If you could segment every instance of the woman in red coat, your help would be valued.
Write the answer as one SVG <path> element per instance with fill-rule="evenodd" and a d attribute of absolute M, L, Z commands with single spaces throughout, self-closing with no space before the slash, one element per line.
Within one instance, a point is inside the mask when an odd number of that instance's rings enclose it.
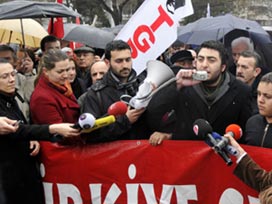
<path fill-rule="evenodd" d="M 30 109 L 32 122 L 36 124 L 48 124 L 68 122 L 69 123 L 76 123 L 78 119 L 80 113 L 80 109 L 76 99 L 72 91 L 70 84 L 68 80 L 68 75 L 71 68 L 70 68 L 68 56 L 60 50 L 51 49 L 45 53 L 41 59 L 40 64 L 40 68 L 41 74 L 30 100 Z"/>

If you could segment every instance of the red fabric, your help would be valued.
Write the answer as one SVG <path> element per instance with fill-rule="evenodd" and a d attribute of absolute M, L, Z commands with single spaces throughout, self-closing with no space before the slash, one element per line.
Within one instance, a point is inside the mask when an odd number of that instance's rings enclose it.
<path fill-rule="evenodd" d="M 63 19 L 63 18 L 58 17 L 60 18 L 56 18 L 56 20 L 53 18 L 50 19 L 48 26 L 48 33 L 51 35 L 53 35 L 60 39 L 63 38 L 64 34 Z M 57 4 L 58 3 L 62 4 L 64 2 L 61 0 L 57 0 Z M 52 26 L 53 23 L 53 28 Z"/>
<path fill-rule="evenodd" d="M 119 141 L 108 143 L 89 145 L 74 147 L 65 147 L 54 144 L 42 147 L 42 172 L 47 203 L 81 203 L 85 204 L 94 203 L 118 203 L 122 204 L 129 203 L 141 204 L 143 203 L 200 204 L 227 204 L 231 203 L 236 204 L 257 204 L 251 200 L 257 197 L 258 193 L 240 181 L 233 173 L 235 163 L 229 167 L 224 162 L 211 148 L 202 141 L 164 141 L 162 145 L 155 147 L 151 146 L 146 140 L 136 141 Z M 247 151 L 263 168 L 271 169 L 272 150 L 264 148 L 242 145 Z M 237 201 L 242 198 L 243 202 Z M 51 197 L 54 202 L 50 202 Z"/>
<path fill-rule="evenodd" d="M 60 39 L 63 38 L 64 34 L 63 22 L 63 18 L 56 18 L 56 20 L 53 18 L 51 18 L 48 25 L 48 33 L 51 35 L 53 35 Z M 52 25 L 52 20 L 53 22 L 53 28 Z"/>
<path fill-rule="evenodd" d="M 50 83 L 42 75 L 37 85 L 35 88 L 31 98 L 30 105 L 31 116 L 33 123 L 40 124 L 49 124 L 67 122 L 72 123 L 76 123 L 78 119 L 80 113 L 79 106 L 74 95 L 72 95 L 69 97 L 66 96 Z"/>

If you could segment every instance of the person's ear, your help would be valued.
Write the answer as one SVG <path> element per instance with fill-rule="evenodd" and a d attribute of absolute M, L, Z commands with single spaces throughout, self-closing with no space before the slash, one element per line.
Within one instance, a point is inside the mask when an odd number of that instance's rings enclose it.
<path fill-rule="evenodd" d="M 226 64 L 222 64 L 221 67 L 221 72 L 223 73 L 226 69 Z"/>
<path fill-rule="evenodd" d="M 254 76 L 257 77 L 261 72 L 262 71 L 260 67 L 256 67 L 254 72 Z"/>
<path fill-rule="evenodd" d="M 46 76 L 48 76 L 48 71 L 44 66 L 42 69 L 42 73 Z"/>
<path fill-rule="evenodd" d="M 110 61 L 108 59 L 104 59 L 105 62 L 108 67 L 110 67 Z"/>

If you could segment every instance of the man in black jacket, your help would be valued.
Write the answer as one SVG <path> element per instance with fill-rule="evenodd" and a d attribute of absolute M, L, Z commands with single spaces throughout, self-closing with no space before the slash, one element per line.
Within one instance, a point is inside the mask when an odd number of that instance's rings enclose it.
<path fill-rule="evenodd" d="M 202 118 L 207 120 L 212 126 L 214 131 L 222 135 L 228 125 L 234 123 L 239 125 L 244 129 L 247 119 L 252 115 L 250 87 L 246 85 L 227 72 L 227 56 L 226 51 L 222 43 L 215 41 L 206 41 L 201 46 L 197 58 L 196 70 L 182 70 L 178 71 L 176 85 L 174 83 L 166 92 L 163 88 L 160 94 L 155 95 L 149 106 L 147 112 L 149 124 L 153 131 L 160 131 L 153 134 L 150 138 L 150 143 L 154 145 L 160 144 L 162 140 L 172 138 L 172 139 L 193 140 L 198 139 L 193 132 L 193 124 L 196 119 Z M 163 126 L 161 119 L 165 119 L 164 115 L 167 111 L 170 113 L 172 108 L 176 116 L 176 122 L 172 124 L 172 129 L 167 128 L 167 133 L 164 133 Z M 197 71 L 206 71 L 208 75 L 208 79 L 204 81 L 193 80 L 192 76 Z M 154 101 L 160 101 L 157 106 Z M 152 111 L 156 111 L 156 114 L 152 114 Z"/>
<path fill-rule="evenodd" d="M 272 131 L 272 108 L 271 110 L 272 102 L 272 72 L 265 74 L 261 79 L 257 88 L 257 102 L 259 110 L 259 113 L 253 116 L 247 121 L 245 131 L 245 143 L 249 145 L 259 146 L 268 148 L 272 148 L 272 143 L 271 139 Z"/>
<path fill-rule="evenodd" d="M 95 118 L 99 118 L 105 116 L 110 105 L 120 100 L 121 95 L 127 95 L 134 96 L 137 92 L 140 81 L 137 77 L 135 70 L 132 69 L 132 64 L 131 49 L 127 43 L 121 40 L 115 40 L 115 41 L 108 43 L 105 50 L 105 62 L 110 66 L 109 70 L 102 79 L 93 84 L 89 90 L 83 103 L 82 112 L 87 112 L 93 114 Z M 141 131 L 137 132 L 142 129 L 137 127 L 137 130 L 133 130 L 137 121 L 144 111 L 144 109 L 135 109 L 129 108 L 125 115 L 117 117 L 115 123 L 91 133 L 93 135 L 87 139 L 90 141 L 97 142 L 110 141 L 120 139 L 135 139 L 139 137 L 143 137 L 145 135 Z"/>

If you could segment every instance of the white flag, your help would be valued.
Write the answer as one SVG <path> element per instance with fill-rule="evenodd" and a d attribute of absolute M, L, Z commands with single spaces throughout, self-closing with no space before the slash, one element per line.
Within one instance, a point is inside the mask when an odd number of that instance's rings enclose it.
<path fill-rule="evenodd" d="M 177 38 L 177 28 L 181 19 L 194 13 L 192 5 L 191 0 L 146 0 L 139 8 L 122 29 L 116 37 L 116 39 L 120 39 L 126 41 L 130 46 L 132 50 L 133 66 L 138 74 L 143 71 L 146 67 L 147 61 L 155 59 L 167 49 Z"/>

